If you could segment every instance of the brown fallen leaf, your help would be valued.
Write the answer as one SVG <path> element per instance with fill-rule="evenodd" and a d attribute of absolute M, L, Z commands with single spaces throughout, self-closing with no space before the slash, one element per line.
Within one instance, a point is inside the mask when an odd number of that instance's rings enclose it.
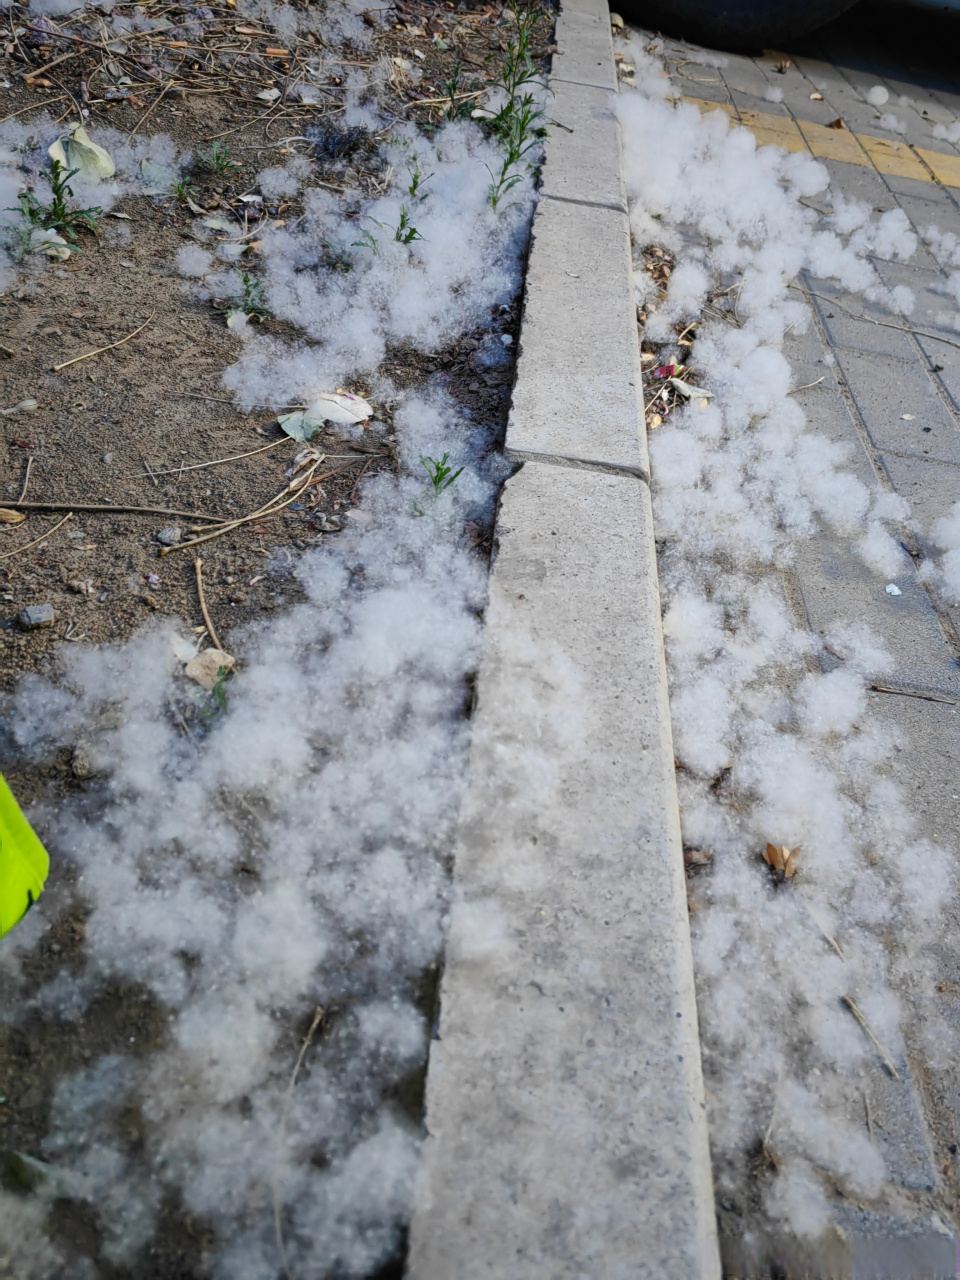
<path fill-rule="evenodd" d="M 768 842 L 763 853 L 764 859 L 780 880 L 792 878 L 796 875 L 798 868 L 798 859 L 801 846 L 790 849 L 786 846 L 778 846 Z"/>
<path fill-rule="evenodd" d="M 844 129 L 845 125 L 840 117 L 828 123 L 826 127 L 831 129 L 840 130 Z"/>
<path fill-rule="evenodd" d="M 785 74 L 787 70 L 791 65 L 791 59 L 783 59 L 776 64 L 775 70 L 780 74 Z"/>
<path fill-rule="evenodd" d="M 15 525 L 23 522 L 26 517 L 24 513 L 4 508 L 0 508 L 0 523 Z"/>
<path fill-rule="evenodd" d="M 708 866 L 713 856 L 709 850 L 694 848 L 685 848 L 683 852 L 683 858 L 684 864 L 687 869 Z"/>
<path fill-rule="evenodd" d="M 660 414 L 652 414 L 647 424 L 648 429 L 654 429 L 662 425 L 662 418 Z"/>
<path fill-rule="evenodd" d="M 951 994 L 956 996 L 960 996 L 960 983 L 949 981 L 943 981 L 937 984 L 937 991 L 946 994 Z"/>
<path fill-rule="evenodd" d="M 823 95 L 818 91 L 813 91 L 809 96 L 811 101 L 824 101 Z"/>

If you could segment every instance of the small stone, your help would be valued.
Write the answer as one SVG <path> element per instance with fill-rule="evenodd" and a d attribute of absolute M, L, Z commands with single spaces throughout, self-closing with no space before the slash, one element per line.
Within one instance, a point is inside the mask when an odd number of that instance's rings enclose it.
<path fill-rule="evenodd" d="M 97 775 L 101 770 L 99 762 L 93 749 L 88 742 L 80 741 L 76 745 L 72 754 L 71 767 L 74 776 L 81 780 L 87 780 Z"/>
<path fill-rule="evenodd" d="M 111 452 L 106 452 L 102 457 L 102 462 L 107 465 L 111 464 L 114 460 L 114 454 Z"/>
<path fill-rule="evenodd" d="M 189 661 L 185 669 L 186 676 L 208 691 L 212 691 L 220 680 L 220 669 L 228 671 L 234 667 L 236 662 L 235 657 L 215 648 L 208 648 Z"/>
<path fill-rule="evenodd" d="M 246 602 L 246 597 L 243 591 L 239 590 L 234 590 L 229 594 L 228 599 L 231 604 L 242 604 Z"/>
<path fill-rule="evenodd" d="M 54 607 L 50 604 L 27 606 L 19 613 L 19 623 L 25 630 L 33 630 L 53 626 L 55 619 Z"/>
<path fill-rule="evenodd" d="M 182 536 L 182 532 L 180 528 L 176 526 L 167 526 L 160 531 L 157 535 L 157 541 L 166 546 L 173 546 L 179 543 Z"/>

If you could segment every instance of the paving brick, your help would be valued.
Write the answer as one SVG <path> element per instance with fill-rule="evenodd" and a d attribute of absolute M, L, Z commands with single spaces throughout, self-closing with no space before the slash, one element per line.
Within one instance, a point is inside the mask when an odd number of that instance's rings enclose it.
<path fill-rule="evenodd" d="M 871 438 L 879 449 L 911 454 L 920 459 L 928 458 L 960 464 L 960 431 L 955 420 L 945 407 L 932 381 L 917 361 L 894 364 L 878 356 L 850 351 L 840 351 L 837 358 Z"/>
<path fill-rule="evenodd" d="M 887 309 L 863 299 L 862 295 L 852 296 L 830 282 L 810 277 L 805 281 L 815 294 L 814 303 L 832 344 L 836 347 L 896 357 L 902 360 L 914 359 L 915 352 L 907 336 L 899 330 L 869 323 L 872 318 L 889 322 L 897 319 Z M 847 312 L 862 312 L 869 320 L 855 318 Z"/>

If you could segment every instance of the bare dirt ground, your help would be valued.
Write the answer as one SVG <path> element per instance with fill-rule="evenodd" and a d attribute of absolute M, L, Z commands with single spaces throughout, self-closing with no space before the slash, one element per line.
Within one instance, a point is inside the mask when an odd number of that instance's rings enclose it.
<path fill-rule="evenodd" d="M 255 94 L 288 86 L 323 36 L 279 36 L 258 20 L 239 17 L 232 1 L 206 10 L 164 5 L 132 6 L 133 13 L 168 19 L 167 52 L 183 37 L 177 26 L 189 15 L 192 33 L 176 75 L 152 67 L 149 41 L 132 40 L 123 68 L 134 82 L 111 99 L 105 92 L 107 49 L 58 38 L 64 18 L 47 19 L 49 36 L 32 42 L 14 33 L 33 21 L 29 10 L 12 5 L 0 77 L 0 121 L 53 107 L 68 126 L 83 105 L 90 120 L 127 132 L 169 134 L 179 150 L 207 153 L 220 134 L 235 167 L 217 176 L 198 164 L 184 175 L 195 210 L 174 194 L 124 197 L 66 263 L 27 261 L 0 303 L 0 408 L 34 398 L 40 408 L 2 417 L 0 504 L 46 503 L 57 509 L 29 509 L 22 524 L 0 524 L 0 687 L 9 693 L 28 672 L 57 677 L 65 642 L 101 645 L 124 641 L 149 620 L 166 615 L 203 628 L 192 550 L 161 556 L 160 530 L 175 524 L 186 538 L 192 514 L 219 520 L 255 511 L 284 489 L 298 445 L 283 434 L 270 408 L 239 413 L 219 380 L 242 346 L 226 325 L 226 307 L 197 300 L 173 259 L 191 241 L 197 208 L 232 216 L 281 148 L 292 147 L 320 163 L 305 185 L 375 189 L 379 175 L 364 145 L 344 153 L 335 140 L 340 78 L 323 85 L 320 106 L 278 100 L 266 108 Z M 301 551 L 337 534 L 369 475 L 397 465 L 389 411 L 374 405 L 383 428 L 358 440 L 326 434 L 314 441 L 327 455 L 315 496 L 201 546 L 207 608 L 226 648 L 231 630 L 295 601 L 299 587 L 291 572 Z M 38 1017 L 0 1028 L 0 1183 L 23 1191 L 34 1176 L 21 1153 L 39 1155 L 57 1079 L 109 1053 L 149 1053 L 164 1037 L 163 1012 L 145 989 L 117 984 L 95 999 L 81 1021 L 50 1023 Z M 420 65 L 423 75 L 415 89 L 398 73 L 393 102 L 397 116 L 430 127 L 489 78 L 486 61 L 504 47 L 500 3 L 471 10 L 409 1 L 370 12 L 375 52 L 342 44 L 335 50 L 344 64 L 371 64 L 379 54 Z M 93 1258 L 102 1277 L 203 1277 L 210 1229 L 168 1197 L 154 1241 L 132 1270 L 102 1257 L 97 1217 L 89 1205 L 63 1198 L 52 1216 L 55 1241 L 68 1256 Z M 446 350 L 425 355 L 394 349 L 381 369 L 402 389 L 439 381 L 480 419 L 503 431 L 513 368 L 479 367 L 472 356 L 488 331 L 482 328 Z M 25 964 L 35 991 L 59 972 L 82 968 L 84 910 L 55 908 L 69 897 L 71 871 L 54 865 L 46 893 L 57 921 Z M 23 764 L 6 740 L 2 748 L 2 770 L 24 805 L 84 792 L 88 782 L 69 751 L 42 768 Z M 398 1103 L 417 1121 L 422 1105 L 422 1069 L 399 1090 Z M 262 200 L 263 222 L 297 219 L 301 200 Z M 27 630 L 19 616 L 30 605 L 53 605 L 54 626 Z M 227 75 L 209 50 L 231 43 L 251 50 Z M 465 527 L 463 543 L 488 556 L 490 530 Z M 131 1152 L 142 1142 L 141 1119 L 131 1112 L 122 1125 Z M 131 340 L 55 373 L 54 366 L 123 339 L 140 328 Z M 498 334 L 518 332 L 519 298 L 511 314 L 494 316 Z M 262 330 L 294 339 L 296 329 L 267 315 Z M 303 141 L 305 127 L 327 128 L 328 146 Z M 291 1023 L 287 1031 L 292 1059 L 306 1028 Z M 539 58 L 547 57 L 550 17 L 545 12 Z M 375 1274 L 401 1275 L 402 1258 Z M 364 396 L 371 389 L 358 383 L 344 389 Z M 256 276 L 255 247 L 244 267 Z M 258 450 L 252 457 L 198 466 Z M 66 48 L 72 55 L 44 73 Z M 86 511 L 97 505 L 131 510 Z"/>

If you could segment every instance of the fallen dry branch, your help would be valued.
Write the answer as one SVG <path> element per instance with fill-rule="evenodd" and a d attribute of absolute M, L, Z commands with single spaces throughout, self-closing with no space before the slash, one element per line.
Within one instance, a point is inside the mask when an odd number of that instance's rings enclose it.
<path fill-rule="evenodd" d="M 794 289 L 812 297 L 817 297 L 844 312 L 853 319 L 883 327 L 894 329 L 898 331 L 928 338 L 960 349 L 960 342 L 938 334 L 923 330 L 874 318 L 851 310 L 838 301 L 822 294 L 791 283 L 788 287 Z"/>
<path fill-rule="evenodd" d="M 870 1027 L 861 1011 L 851 997 L 844 995 L 840 997 L 842 1003 L 852 1014 L 877 1052 L 884 1066 L 892 1078 L 899 1080 L 899 1075 L 889 1055 Z"/>
<path fill-rule="evenodd" d="M 877 683 L 872 683 L 868 686 L 871 691 L 908 697 L 956 706 L 960 705 L 960 699 L 946 695 L 921 690 L 898 688 Z"/>
<path fill-rule="evenodd" d="M 213 645 L 217 649 L 223 651 L 223 647 L 220 641 L 208 609 L 203 588 L 202 575 L 202 560 L 198 556 L 194 560 L 194 567 L 199 601 L 202 615 L 208 634 Z"/>
<path fill-rule="evenodd" d="M 290 438 L 285 436 L 257 449 L 236 455 L 201 463 L 187 465 L 161 470 L 149 470 L 138 474 L 136 478 L 160 476 L 172 474 L 182 474 L 183 472 L 212 467 L 252 456 L 274 448 L 281 444 L 289 442 Z"/>
<path fill-rule="evenodd" d="M 27 551 L 33 547 L 44 541 L 54 533 L 73 516 L 73 512 L 71 511 L 50 529 L 42 535 L 31 542 L 0 555 L 0 560 L 5 560 Z"/>
<path fill-rule="evenodd" d="M 146 321 L 135 330 L 121 339 L 104 347 L 86 353 L 52 367 L 52 372 L 58 372 L 76 363 L 113 349 L 129 341 L 142 331 L 150 322 L 153 318 L 152 314 Z"/>
<path fill-rule="evenodd" d="M 19 501 L 4 503 L 9 508 L 23 510 L 52 511 L 80 511 L 109 514 L 143 514 L 169 516 L 206 521 L 214 524 L 220 522 L 220 517 L 207 514 L 170 509 L 113 504 L 89 504 L 70 502 L 28 502 Z"/>
<path fill-rule="evenodd" d="M 284 490 L 255 512 L 238 519 L 219 522 L 221 527 L 215 529 L 189 541 L 162 548 L 159 554 L 163 557 L 173 552 L 210 541 L 259 519 L 263 519 L 276 514 L 296 500 L 309 485 L 314 472 L 322 459 L 322 457 L 311 466 L 304 479 L 294 479 Z"/>

